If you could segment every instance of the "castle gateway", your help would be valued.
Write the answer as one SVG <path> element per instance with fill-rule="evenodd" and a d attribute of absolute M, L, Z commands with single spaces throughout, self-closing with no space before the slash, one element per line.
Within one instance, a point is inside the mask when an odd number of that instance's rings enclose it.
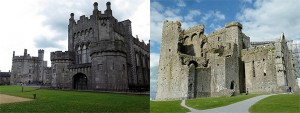
<path fill-rule="evenodd" d="M 89 18 L 84 15 L 80 16 L 80 18 L 77 22 L 73 19 L 75 14 L 71 13 L 68 27 L 68 51 L 63 52 L 61 51 L 51 52 L 51 67 L 47 67 L 46 63 L 43 59 L 44 50 L 39 50 L 39 57 L 30 57 L 25 49 L 24 56 L 13 56 L 13 62 L 11 82 L 12 84 L 23 83 L 42 83 L 55 88 L 66 89 L 91 90 L 127 91 L 130 90 L 147 91 L 149 90 L 150 76 L 149 51 L 150 45 L 139 41 L 138 37 L 133 37 L 131 29 L 131 20 L 126 20 L 119 22 L 114 17 L 111 8 L 111 2 L 106 2 L 106 9 L 103 13 L 98 10 L 98 3 L 95 1 L 93 13 Z"/>
<path fill-rule="evenodd" d="M 270 93 L 275 92 L 286 92 L 290 87 L 294 90 L 298 90 L 293 63 L 294 63 L 287 45 L 284 35 L 281 36 L 279 40 L 275 42 L 251 43 L 249 37 L 242 33 L 242 25 L 237 22 L 231 22 L 226 24 L 225 27 L 215 31 L 207 36 L 204 33 L 204 25 L 198 25 L 182 31 L 180 22 L 165 21 L 163 27 L 162 40 L 159 64 L 158 72 L 157 93 L 156 100 L 188 99 L 193 98 L 215 96 L 229 96 L 241 93 L 250 92 L 266 92 Z"/>

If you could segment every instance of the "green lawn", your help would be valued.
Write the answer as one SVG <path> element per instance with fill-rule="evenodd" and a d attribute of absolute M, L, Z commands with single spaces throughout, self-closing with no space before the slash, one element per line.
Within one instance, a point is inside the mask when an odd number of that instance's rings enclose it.
<path fill-rule="evenodd" d="M 238 102 L 244 100 L 260 95 L 261 94 L 252 94 L 248 95 L 239 95 L 231 97 L 215 97 L 199 98 L 191 100 L 187 100 L 186 103 L 187 106 L 197 109 L 201 110 L 214 108 L 224 106 Z"/>
<path fill-rule="evenodd" d="M 178 100 L 176 101 L 150 101 L 150 112 L 153 113 L 184 113 L 189 112 L 189 110 L 185 108 L 180 105 L 181 101 L 182 100 Z"/>
<path fill-rule="evenodd" d="M 261 100 L 251 107 L 250 107 L 249 111 L 252 113 L 300 113 L 300 95 L 298 94 L 282 94 L 278 95 L 274 95 L 266 98 L 262 100 Z"/>
<path fill-rule="evenodd" d="M 34 112 L 38 113 L 51 112 L 51 113 L 58 112 L 80 113 L 85 112 L 131 112 L 129 113 L 136 112 L 149 112 L 149 96 L 143 96 L 120 94 L 100 93 L 86 92 L 68 91 L 52 90 L 48 90 L 40 89 L 42 90 L 37 90 L 33 88 L 25 87 L 22 94 L 20 86 L 0 86 L 0 93 L 27 98 L 33 98 L 32 94 L 37 94 L 37 99 L 32 101 L 15 103 L 5 104 L 0 105 L 0 113 L 11 112 Z"/>

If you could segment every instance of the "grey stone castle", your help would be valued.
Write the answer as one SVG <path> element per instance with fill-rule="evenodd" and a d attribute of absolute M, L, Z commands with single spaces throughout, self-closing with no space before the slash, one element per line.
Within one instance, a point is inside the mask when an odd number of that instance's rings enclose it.
<path fill-rule="evenodd" d="M 41 83 L 55 88 L 68 89 L 91 90 L 123 91 L 135 90 L 144 91 L 149 91 L 150 76 L 149 51 L 150 45 L 139 41 L 138 37 L 133 37 L 131 29 L 131 20 L 126 20 L 119 22 L 113 15 L 110 2 L 106 2 L 106 9 L 103 13 L 98 10 L 98 3 L 95 1 L 93 13 L 89 18 L 84 15 L 80 16 L 80 18 L 77 22 L 73 19 L 75 14 L 71 13 L 68 27 L 68 51 L 63 52 L 61 51 L 51 52 L 51 67 L 47 67 L 47 62 L 43 60 L 44 50 L 39 50 L 38 57 L 32 57 L 27 54 L 27 50 L 24 51 L 24 56 L 17 56 L 13 55 L 13 61 L 11 75 L 11 84 L 24 83 Z"/>
<path fill-rule="evenodd" d="M 204 33 L 204 25 L 198 25 L 182 31 L 180 22 L 165 21 L 163 27 L 162 41 L 161 48 L 158 72 L 157 92 L 156 99 L 161 100 L 187 99 L 214 96 L 229 96 L 246 92 L 251 93 L 258 92 L 267 93 L 285 92 L 291 87 L 294 91 L 299 89 L 296 82 L 295 67 L 291 52 L 289 50 L 284 35 L 281 36 L 277 42 L 262 42 L 254 43 L 250 42 L 250 38 L 242 32 L 242 25 L 237 22 L 231 22 L 226 24 L 225 27 L 215 31 L 207 36 Z"/>

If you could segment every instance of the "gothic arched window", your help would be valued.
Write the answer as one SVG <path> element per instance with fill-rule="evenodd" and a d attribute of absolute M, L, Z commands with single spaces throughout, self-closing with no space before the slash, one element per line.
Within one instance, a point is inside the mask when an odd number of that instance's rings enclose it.
<path fill-rule="evenodd" d="M 84 45 L 82 49 L 82 63 L 87 63 L 87 49 L 85 45 Z"/>
<path fill-rule="evenodd" d="M 82 53 L 80 45 L 77 50 L 77 56 L 76 60 L 77 58 L 77 63 L 80 64 L 82 63 L 81 58 L 82 60 L 81 56 L 82 58 Z"/>

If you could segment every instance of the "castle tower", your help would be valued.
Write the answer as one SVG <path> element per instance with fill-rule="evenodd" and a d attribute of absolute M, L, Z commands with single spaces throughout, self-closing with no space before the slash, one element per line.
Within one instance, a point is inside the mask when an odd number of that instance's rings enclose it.
<path fill-rule="evenodd" d="M 229 43 L 233 43 L 237 44 L 238 51 L 237 51 L 239 56 L 237 57 L 240 57 L 240 53 L 243 48 L 242 45 L 243 45 L 242 43 L 243 41 L 241 33 L 242 35 L 242 24 L 241 24 L 238 22 L 228 22 L 230 23 L 226 23 L 225 27 L 227 32 L 226 31 L 227 36 L 226 39 L 227 37 L 226 41 Z"/>
<path fill-rule="evenodd" d="M 157 90 L 156 100 L 178 99 L 187 98 L 188 84 L 187 86 L 188 78 L 187 73 L 182 73 L 180 65 L 180 60 L 178 54 L 178 43 L 181 30 L 181 22 L 164 21 L 163 27 L 162 38 L 162 42 L 160 54 L 158 73 Z M 176 82 L 176 81 L 180 81 L 181 82 Z"/>
<path fill-rule="evenodd" d="M 24 56 L 27 56 L 27 49 L 24 49 Z"/>
<path fill-rule="evenodd" d="M 68 28 L 68 50 L 70 51 L 74 51 L 74 39 L 76 35 L 74 33 L 72 28 L 76 25 L 76 23 L 74 19 L 74 13 L 71 13 L 70 16 Z"/>
<path fill-rule="evenodd" d="M 105 14 L 111 16 L 112 16 L 111 4 L 112 3 L 108 2 L 106 4 L 107 9 L 105 10 Z"/>
<path fill-rule="evenodd" d="M 104 18 L 95 18 L 95 22 L 96 26 L 95 34 L 102 34 L 94 36 L 97 40 L 92 41 L 90 47 L 91 51 L 90 55 L 92 60 L 92 68 L 93 72 L 92 73 L 94 78 L 93 82 L 92 80 L 94 89 L 105 90 L 128 90 L 128 86 L 127 65 L 125 45 L 125 38 L 119 35 L 125 33 L 117 30 L 124 27 L 119 25 L 117 29 L 117 23 L 116 19 L 112 16 L 112 10 L 111 12 L 110 2 L 106 3 L 107 8 L 105 11 L 105 15 L 108 15 Z M 93 7 L 97 6 L 95 3 Z"/>
<path fill-rule="evenodd" d="M 44 50 L 40 49 L 39 51 L 38 49 L 38 58 L 43 61 L 44 57 Z"/>

